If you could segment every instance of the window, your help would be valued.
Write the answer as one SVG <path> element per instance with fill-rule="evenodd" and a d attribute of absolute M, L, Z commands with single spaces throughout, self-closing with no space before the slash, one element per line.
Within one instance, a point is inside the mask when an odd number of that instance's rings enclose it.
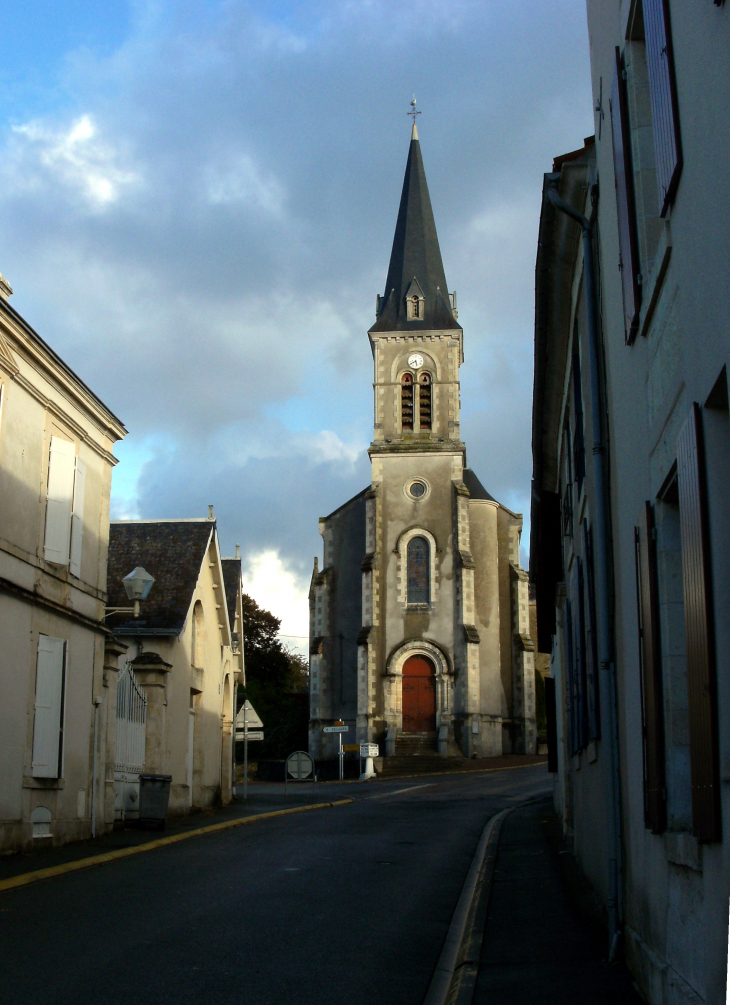
<path fill-rule="evenodd" d="M 414 426 L 414 396 L 413 375 L 409 372 L 405 372 L 401 379 L 401 424 L 403 430 L 413 430 Z"/>
<path fill-rule="evenodd" d="M 415 480 L 408 486 L 407 492 L 412 498 L 417 500 L 423 498 L 427 492 L 427 486 L 423 481 Z"/>
<path fill-rule="evenodd" d="M 421 373 L 419 377 L 419 428 L 422 430 L 430 430 L 432 423 L 432 385 L 430 373 Z"/>
<path fill-rule="evenodd" d="M 409 541 L 407 547 L 407 604 L 428 604 L 430 600 L 430 548 L 428 540 L 421 536 L 416 536 Z"/>
<path fill-rule="evenodd" d="M 64 697 L 66 658 L 66 641 L 40 634 L 38 643 L 32 761 L 32 776 L 42 778 L 59 778 L 62 774 Z"/>
<path fill-rule="evenodd" d="M 60 565 L 68 565 L 73 575 L 80 577 L 85 489 L 85 463 L 75 456 L 75 444 L 57 436 L 52 436 L 50 446 L 44 550 L 44 556 L 47 561 Z"/>
<path fill-rule="evenodd" d="M 418 296 L 413 296 L 411 299 L 411 317 L 417 320 L 420 316 L 420 302 Z"/>
<path fill-rule="evenodd" d="M 665 216 L 676 191 L 682 167 L 682 158 L 669 12 L 668 0 L 643 0 L 643 16 L 651 106 L 657 182 L 661 217 Z"/>

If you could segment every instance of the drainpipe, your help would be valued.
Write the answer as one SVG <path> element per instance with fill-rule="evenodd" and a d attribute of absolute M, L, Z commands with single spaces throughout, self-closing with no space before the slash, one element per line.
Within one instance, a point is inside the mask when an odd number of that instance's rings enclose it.
<path fill-rule="evenodd" d="M 96 796 L 97 778 L 97 754 L 98 728 L 99 708 L 102 702 L 101 696 L 94 699 L 94 716 L 93 739 L 91 801 L 91 834 L 94 839 L 96 835 L 96 808 L 97 800 Z"/>
<path fill-rule="evenodd" d="M 582 228 L 586 301 L 593 442 L 593 475 L 595 490 L 595 546 L 596 596 L 598 619 L 598 634 L 597 643 L 602 703 L 607 712 L 608 737 L 606 746 L 609 759 L 609 795 L 611 810 L 609 821 L 608 900 L 609 942 L 609 962 L 615 960 L 620 936 L 620 878 L 621 863 L 618 736 L 617 727 L 615 667 L 612 660 L 610 609 L 608 504 L 605 450 L 601 409 L 599 370 L 599 331 L 592 226 L 590 221 L 559 196 L 555 179 L 545 192 L 551 203 L 578 223 Z"/>

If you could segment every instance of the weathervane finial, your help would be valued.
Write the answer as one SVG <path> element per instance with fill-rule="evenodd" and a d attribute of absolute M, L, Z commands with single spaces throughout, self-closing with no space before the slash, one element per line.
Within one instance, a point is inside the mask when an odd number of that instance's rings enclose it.
<path fill-rule="evenodd" d="M 416 116 L 422 112 L 416 109 L 416 99 L 414 94 L 411 103 L 410 101 L 411 109 L 407 114 L 413 118 L 413 123 L 414 129 L 416 124 Z"/>

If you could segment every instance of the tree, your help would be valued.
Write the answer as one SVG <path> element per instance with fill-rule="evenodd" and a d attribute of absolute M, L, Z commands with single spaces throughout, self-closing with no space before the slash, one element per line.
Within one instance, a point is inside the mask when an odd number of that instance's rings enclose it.
<path fill-rule="evenodd" d="M 309 711 L 308 694 L 309 673 L 306 658 L 282 645 L 278 636 L 281 620 L 258 605 L 253 598 L 244 594 L 242 603 L 246 686 L 247 696 L 264 723 L 264 741 L 256 743 L 256 757 L 261 758 L 283 758 L 296 749 L 307 749 Z"/>

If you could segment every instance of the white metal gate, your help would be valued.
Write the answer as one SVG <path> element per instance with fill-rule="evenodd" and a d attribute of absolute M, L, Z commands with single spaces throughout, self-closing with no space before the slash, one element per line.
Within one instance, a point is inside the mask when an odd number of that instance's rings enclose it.
<path fill-rule="evenodd" d="M 131 819 L 139 816 L 139 774 L 144 771 L 146 731 L 146 697 L 137 682 L 131 666 L 128 661 L 118 676 L 116 708 L 116 738 L 114 783 L 115 787 L 115 819 Z"/>

